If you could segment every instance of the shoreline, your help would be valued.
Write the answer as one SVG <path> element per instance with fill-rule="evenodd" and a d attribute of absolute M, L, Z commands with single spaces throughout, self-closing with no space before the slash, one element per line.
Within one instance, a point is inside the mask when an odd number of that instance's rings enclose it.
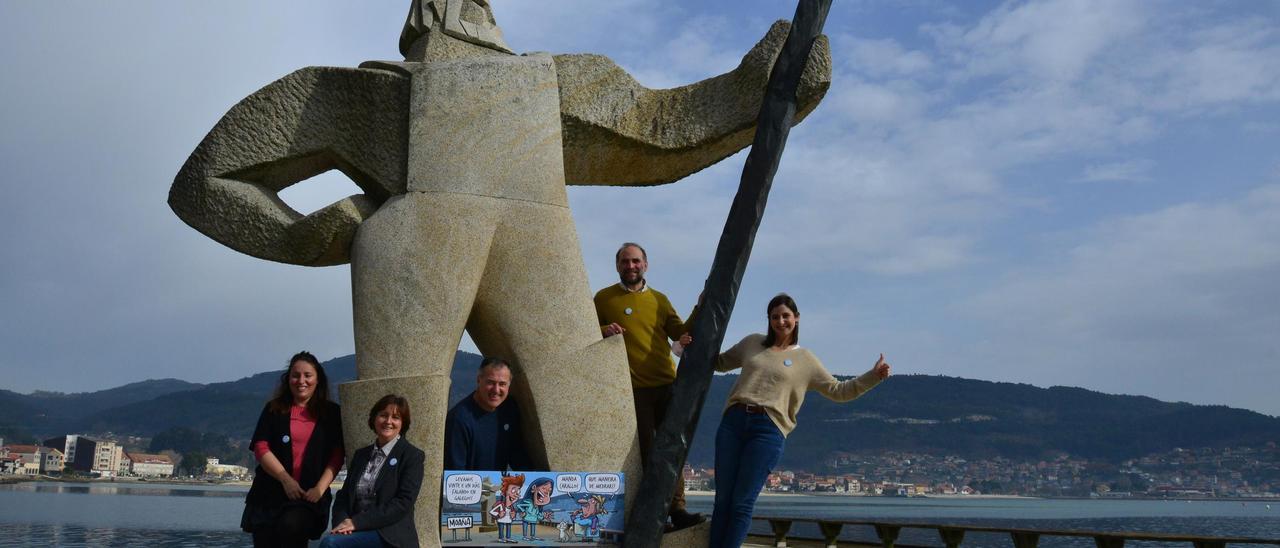
<path fill-rule="evenodd" d="M 72 483 L 95 484 L 146 485 L 199 486 L 213 486 L 250 487 L 252 482 L 239 480 L 217 481 L 177 478 L 150 478 L 130 477 L 94 478 L 78 476 L 39 476 L 8 475 L 0 477 L 0 485 L 27 483 Z"/>
<path fill-rule="evenodd" d="M 793 497 L 806 496 L 830 498 L 891 499 L 990 500 L 1077 500 L 1108 501 L 1156 501 L 1179 502 L 1239 502 L 1280 503 L 1280 496 L 1261 496 L 1245 497 L 1233 496 L 1211 497 L 1170 497 L 1148 496 L 1108 497 L 1050 496 L 1035 496 L 1004 494 L 983 494 L 971 495 L 949 494 L 932 494 L 907 496 L 860 494 L 850 494 L 830 492 L 773 492 L 765 491 L 760 493 L 759 497 Z M 715 491 L 691 490 L 686 491 L 686 495 L 705 496 L 714 497 Z"/>
<path fill-rule="evenodd" d="M 791 497 L 806 496 L 840 498 L 902 499 L 971 499 L 975 500 L 984 499 L 1049 499 L 1053 497 L 1037 497 L 1018 495 L 990 494 L 970 495 L 951 495 L 937 494 L 906 496 L 886 495 L 879 495 L 859 493 L 854 494 L 831 492 L 780 492 L 762 491 L 759 497 Z M 684 492 L 687 495 L 715 496 L 715 491 L 692 490 Z"/>
<path fill-rule="evenodd" d="M 1237 502 L 1280 503 L 1280 496 L 1266 496 L 1244 497 L 1233 496 L 1213 497 L 1166 497 L 1144 496 L 1116 497 L 1075 497 L 1067 496 L 1051 497 L 999 494 L 962 495 L 958 494 L 933 494 L 908 496 L 836 493 L 832 492 L 775 492 L 765 491 L 760 493 L 760 497 L 770 498 L 809 497 L 863 499 L 929 499 L 952 500 L 1076 500 L 1119 501 L 1215 502 Z M 175 478 L 98 478 L 6 475 L 0 477 L 0 485 L 14 485 L 24 483 L 66 483 L 170 486 L 193 487 L 205 486 L 214 487 L 240 487 L 247 490 L 251 485 L 251 481 L 236 480 L 226 481 L 215 481 Z M 714 497 L 716 491 L 688 490 L 685 495 Z M 331 488 L 337 490 L 342 485 L 336 481 Z"/>

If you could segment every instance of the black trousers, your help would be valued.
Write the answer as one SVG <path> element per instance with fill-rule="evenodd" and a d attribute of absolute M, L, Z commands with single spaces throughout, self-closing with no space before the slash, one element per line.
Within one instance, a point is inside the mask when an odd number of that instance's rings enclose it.
<path fill-rule="evenodd" d="M 317 517 L 316 513 L 304 507 L 294 506 L 284 509 L 274 523 L 267 527 L 257 527 L 252 534 L 254 548 L 269 548 L 273 547 L 290 548 L 306 548 L 309 542 L 310 532 L 315 530 Z"/>
<path fill-rule="evenodd" d="M 661 425 L 672 396 L 672 385 L 664 385 L 656 387 L 633 388 L 633 396 L 637 419 L 637 431 L 641 458 L 643 465 L 647 466 L 652 451 L 656 429 Z M 675 488 L 669 511 L 685 510 L 684 481 L 682 475 L 678 474 Z"/>

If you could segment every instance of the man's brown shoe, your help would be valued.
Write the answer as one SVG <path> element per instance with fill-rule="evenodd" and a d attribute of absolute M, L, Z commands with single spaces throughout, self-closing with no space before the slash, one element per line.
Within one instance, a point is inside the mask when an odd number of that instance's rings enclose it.
<path fill-rule="evenodd" d="M 682 508 L 677 509 L 673 509 L 669 514 L 673 526 L 673 530 L 679 530 L 694 526 L 707 520 L 702 514 L 689 512 Z"/>

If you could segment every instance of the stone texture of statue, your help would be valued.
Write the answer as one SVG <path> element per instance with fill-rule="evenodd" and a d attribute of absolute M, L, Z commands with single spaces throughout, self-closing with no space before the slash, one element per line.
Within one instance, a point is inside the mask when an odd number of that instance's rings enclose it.
<path fill-rule="evenodd" d="M 190 226 L 235 250 L 271 261 L 314 266 L 351 263 L 358 381 L 339 387 L 347 432 L 361 432 L 368 407 L 384 393 L 400 393 L 412 400 L 416 421 L 409 438 L 427 451 L 427 473 L 415 513 L 424 545 L 437 545 L 441 444 L 451 364 L 464 328 L 482 353 L 510 359 L 515 375 L 512 394 L 522 406 L 531 455 L 552 470 L 626 471 L 628 483 L 640 479 L 630 383 L 622 337 L 601 339 L 565 185 L 653 185 L 673 182 L 749 146 L 769 69 L 787 33 L 787 23 L 777 22 L 732 72 L 676 89 L 646 89 L 606 57 L 595 55 L 512 54 L 484 0 L 414 0 L 399 45 L 406 60 L 365 62 L 358 68 L 306 67 L 273 82 L 234 105 L 201 142 L 176 176 L 168 204 Z M 331 169 L 339 169 L 363 191 L 307 215 L 292 210 L 277 195 L 282 189 Z M 823 38 L 815 46 L 800 89 L 798 120 L 815 108 L 830 83 L 829 50 Z M 364 441 L 348 439 L 349 451 Z"/>

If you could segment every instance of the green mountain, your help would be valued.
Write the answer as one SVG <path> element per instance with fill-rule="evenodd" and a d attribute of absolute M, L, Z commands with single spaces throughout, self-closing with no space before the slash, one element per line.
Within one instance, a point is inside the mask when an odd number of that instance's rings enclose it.
<path fill-rule="evenodd" d="M 75 430 L 83 424 L 85 418 L 106 410 L 175 393 L 200 389 L 204 385 L 173 379 L 161 379 L 138 382 L 114 388 L 90 393 L 66 393 L 39 391 L 26 395 L 0 390 L 0 427 L 9 427 L 36 434 L 59 433 Z"/>
<path fill-rule="evenodd" d="M 873 454 L 892 450 L 969 457 L 1025 458 L 1062 453 L 1093 459 L 1117 461 L 1181 447 L 1259 446 L 1269 441 L 1280 442 L 1280 419 L 1241 409 L 1164 402 L 1141 396 L 1110 395 L 1077 388 L 1036 386 L 926 375 L 897 375 L 856 401 L 839 405 L 811 392 L 799 416 L 797 429 L 788 437 L 783 466 L 811 468 L 835 452 Z M 176 427 L 246 439 L 281 372 L 271 371 L 228 382 L 203 385 L 169 379 L 142 382 L 93 393 L 68 394 L 0 392 L 0 436 L 26 431 L 37 438 L 67 433 L 111 432 L 149 437 Z M 712 384 L 688 458 L 691 465 L 712 464 L 714 435 L 723 406 L 737 375 L 716 375 Z M 457 402 L 472 390 L 480 356 L 459 351 L 453 368 L 450 402 Z M 324 364 L 336 397 L 336 384 L 355 379 L 354 356 L 342 356 Z"/>
<path fill-rule="evenodd" d="M 26 395 L 0 389 L 0 435 L 14 431 L 27 440 L 71 433 L 106 433 L 149 437 L 167 429 L 181 427 L 200 432 L 221 433 L 238 439 L 248 437 L 264 404 L 279 380 L 282 370 L 261 373 L 228 382 L 200 384 L 170 379 L 145 381 L 92 393 L 65 393 L 38 392 Z M 474 374 L 481 357 L 460 351 L 455 358 L 455 379 L 450 400 L 454 402 L 474 387 Z M 329 360 L 323 364 L 330 381 L 331 394 L 337 398 L 337 385 L 355 379 L 355 356 L 349 355 Z"/>
<path fill-rule="evenodd" d="M 1149 397 L 1105 394 L 1072 387 L 1041 388 L 1024 384 L 1003 383 L 930 375 L 897 375 L 854 402 L 837 404 L 810 392 L 798 417 L 798 426 L 788 439 L 783 464 L 799 467 L 801 463 L 820 462 L 833 452 L 866 453 L 897 451 L 976 457 L 1032 458 L 1058 453 L 1114 462 L 1183 447 L 1259 446 L 1269 441 L 1280 442 L 1280 419 L 1241 409 L 1163 402 Z M 732 381 L 719 378 L 708 399 L 689 462 L 712 462 L 713 430 Z"/>

